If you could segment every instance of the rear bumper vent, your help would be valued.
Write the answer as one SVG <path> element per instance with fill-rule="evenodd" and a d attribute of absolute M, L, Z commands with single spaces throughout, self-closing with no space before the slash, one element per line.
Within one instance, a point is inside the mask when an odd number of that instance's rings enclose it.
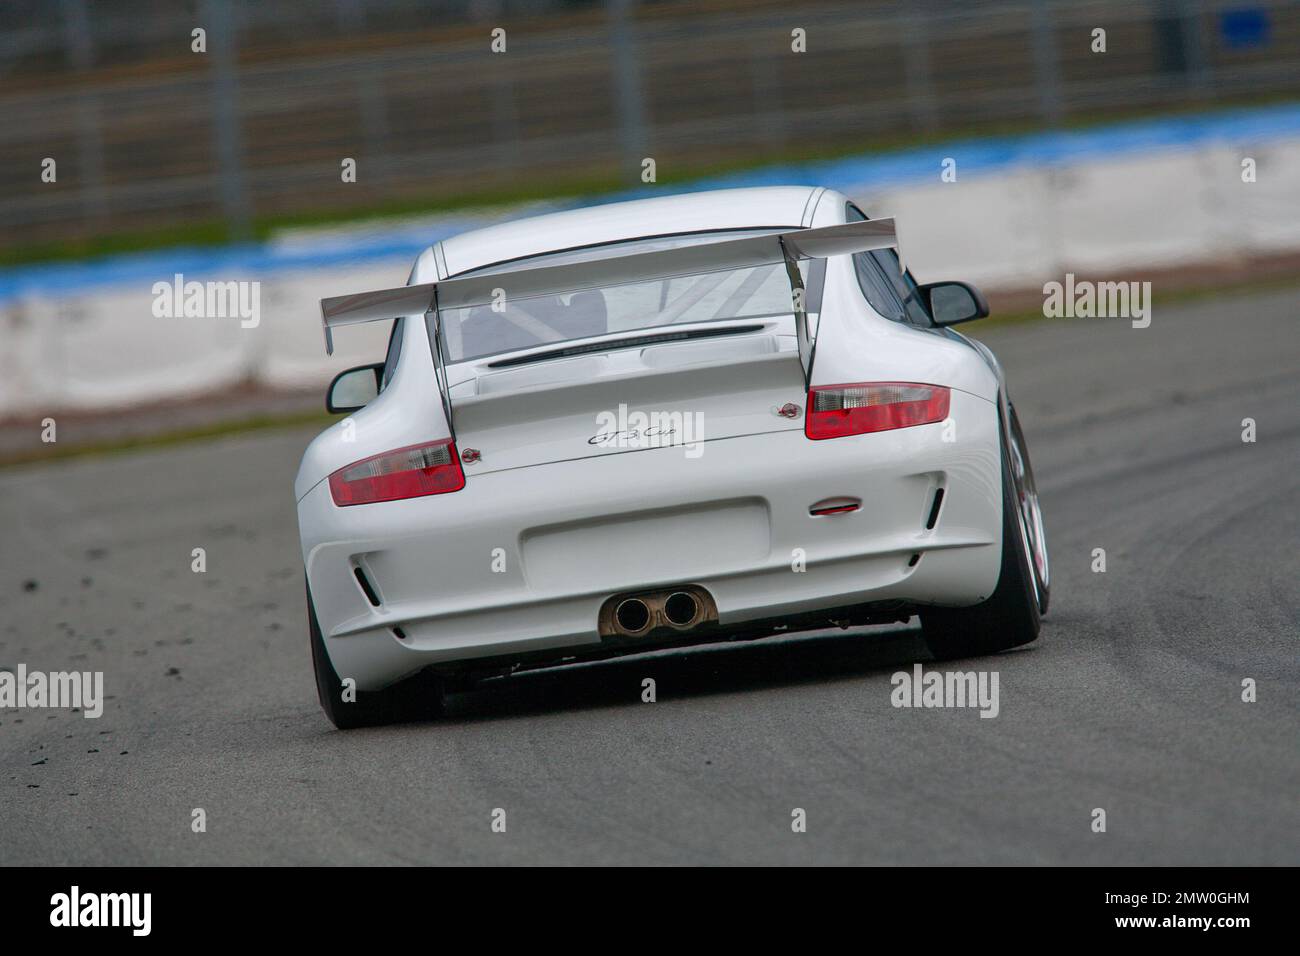
<path fill-rule="evenodd" d="M 925 526 L 926 530 L 933 530 L 937 523 L 941 508 L 945 490 L 941 487 L 935 490 L 932 504 L 929 513 Z"/>
<path fill-rule="evenodd" d="M 371 606 L 378 607 L 382 604 L 377 592 L 366 575 L 362 567 L 354 566 L 354 574 L 358 584 Z"/>

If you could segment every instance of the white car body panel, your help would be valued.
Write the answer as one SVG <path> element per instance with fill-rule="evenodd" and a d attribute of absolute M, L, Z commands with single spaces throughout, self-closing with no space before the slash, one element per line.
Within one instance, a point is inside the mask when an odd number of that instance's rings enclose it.
<path fill-rule="evenodd" d="M 805 438 L 803 420 L 777 416 L 781 404 L 807 404 L 793 316 L 723 322 L 760 328 L 724 338 L 657 344 L 493 370 L 494 356 L 446 365 L 453 422 L 447 421 L 427 325 L 421 316 L 407 317 L 397 370 L 376 400 L 319 435 L 307 449 L 295 483 L 306 578 L 334 670 L 364 690 L 379 689 L 427 666 L 544 652 L 576 654 L 602 646 L 596 618 L 603 602 L 618 593 L 690 584 L 705 588 L 716 602 L 720 627 L 880 601 L 963 606 L 983 601 L 997 584 L 1001 552 L 1002 504 L 998 377 L 980 352 L 953 335 L 884 319 L 862 297 L 849 255 L 827 258 L 811 383 L 895 381 L 937 384 L 952 389 L 948 421 L 816 442 Z M 576 246 L 687 231 L 835 225 L 844 221 L 845 197 L 823 189 L 785 187 L 672 197 L 561 213 L 457 236 L 419 256 L 411 284 L 448 279 L 443 261 L 457 272 Z M 350 507 L 336 507 L 325 479 L 342 466 L 386 451 L 450 436 L 454 424 L 458 448 L 474 447 L 482 459 L 464 465 L 465 486 L 457 492 Z M 620 406 L 704 415 L 702 445 L 630 448 L 592 444 L 600 413 Z M 860 510 L 840 515 L 810 515 L 817 502 L 846 496 L 862 499 Z M 354 576 L 359 566 L 378 593 L 380 606 L 372 606 Z M 935 491 L 945 489 L 937 525 L 925 528 Z"/>

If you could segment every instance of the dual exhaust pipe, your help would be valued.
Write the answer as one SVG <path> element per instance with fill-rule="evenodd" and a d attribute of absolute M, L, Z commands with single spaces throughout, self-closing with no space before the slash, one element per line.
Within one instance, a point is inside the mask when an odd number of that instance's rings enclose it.
<path fill-rule="evenodd" d="M 643 594 L 616 596 L 605 601 L 599 616 L 599 631 L 602 637 L 611 636 L 639 637 L 661 629 L 684 631 L 709 623 L 717 623 L 718 614 L 715 602 L 705 589 L 692 585 L 679 588 Z"/>
<path fill-rule="evenodd" d="M 660 609 L 665 623 L 673 627 L 684 628 L 694 625 L 701 616 L 701 607 L 696 598 L 687 592 L 677 591 L 667 596 L 662 602 Z M 621 601 L 615 608 L 615 622 L 618 629 L 627 634 L 637 634 L 647 630 L 652 618 L 651 607 L 643 598 L 631 597 Z"/>

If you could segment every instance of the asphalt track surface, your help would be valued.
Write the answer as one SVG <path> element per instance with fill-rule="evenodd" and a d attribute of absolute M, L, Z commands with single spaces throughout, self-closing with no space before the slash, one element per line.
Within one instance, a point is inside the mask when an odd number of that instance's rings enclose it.
<path fill-rule="evenodd" d="M 1001 354 L 1035 459 L 1053 561 L 1054 605 L 1034 646 L 946 667 L 998 671 L 1001 713 L 891 707 L 891 675 L 926 657 L 914 628 L 839 631 L 651 655 L 517 676 L 450 699 L 445 719 L 337 733 L 318 709 L 309 664 L 291 479 L 308 433 L 293 431 L 0 471 L 0 666 L 105 671 L 107 702 L 100 720 L 62 711 L 0 711 L 0 864 L 469 863 L 881 863 L 1300 864 L 1300 573 L 1300 293 L 1290 290 L 1160 307 L 1144 331 L 1116 319 L 1051 320 L 990 330 L 983 337 Z M 207 573 L 191 573 L 192 548 L 207 548 Z M 640 701 L 642 678 L 657 679 L 657 703 Z M 791 832 L 792 808 L 807 811 L 807 833 Z M 1242 442 L 1242 419 L 1256 419 L 1257 442 Z M 493 809 L 506 810 L 506 833 L 491 832 Z M 191 832 L 193 809 L 206 811 L 206 833 Z M 1092 832 L 1094 807 L 1106 810 L 1106 833 Z M 1093 549 L 1105 548 L 1107 571 L 1092 572 Z M 1257 681 L 1257 701 L 1242 702 L 1244 678 Z"/>

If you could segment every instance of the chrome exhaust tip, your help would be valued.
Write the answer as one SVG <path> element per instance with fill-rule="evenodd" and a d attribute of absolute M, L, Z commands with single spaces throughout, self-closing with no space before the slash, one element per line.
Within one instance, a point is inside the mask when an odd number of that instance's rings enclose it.
<path fill-rule="evenodd" d="M 693 626 L 699 619 L 701 615 L 701 605 L 693 594 L 683 591 L 676 591 L 667 596 L 663 604 L 663 612 L 665 620 L 674 627 L 681 628 L 687 628 Z"/>
<path fill-rule="evenodd" d="M 631 635 L 640 634 L 648 628 L 651 622 L 651 616 L 649 607 L 644 601 L 638 598 L 627 598 L 618 604 L 614 613 L 614 618 L 618 629 L 623 633 Z"/>
<path fill-rule="evenodd" d="M 614 595 L 603 601 L 597 617 L 598 634 L 603 638 L 618 637 L 640 638 L 671 631 L 693 631 L 718 624 L 718 611 L 715 601 L 705 588 L 698 585 L 684 584 L 671 589 Z"/>

